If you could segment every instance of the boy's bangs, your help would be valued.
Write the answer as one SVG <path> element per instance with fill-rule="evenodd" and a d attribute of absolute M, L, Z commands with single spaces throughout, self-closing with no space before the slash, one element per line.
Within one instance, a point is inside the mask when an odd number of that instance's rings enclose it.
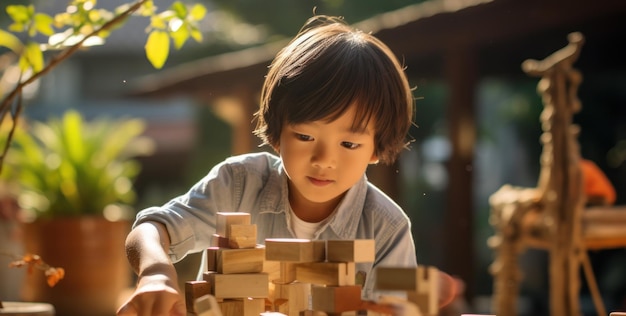
<path fill-rule="evenodd" d="M 376 112 L 380 111 L 384 98 L 384 88 L 385 84 L 376 82 L 380 79 L 378 65 L 368 53 L 360 48 L 346 54 L 345 50 L 338 50 L 334 53 L 324 54 L 329 58 L 321 58 L 315 62 L 315 66 L 310 68 L 306 73 L 302 73 L 299 79 L 293 81 L 304 81 L 299 83 L 291 82 L 300 88 L 290 96 L 291 100 L 301 105 L 288 114 L 288 122 L 293 123 L 298 123 L 321 120 L 334 121 L 347 111 L 351 106 L 356 105 L 355 118 L 351 129 L 356 132 L 364 132 L 371 119 L 376 116 Z"/>

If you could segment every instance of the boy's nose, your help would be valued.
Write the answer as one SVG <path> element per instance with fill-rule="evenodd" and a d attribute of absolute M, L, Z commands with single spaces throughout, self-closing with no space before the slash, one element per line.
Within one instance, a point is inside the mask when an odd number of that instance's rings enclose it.
<path fill-rule="evenodd" d="M 336 158 L 333 153 L 332 150 L 325 145 L 317 145 L 313 154 L 312 161 L 313 165 L 320 168 L 333 168 L 336 164 Z"/>

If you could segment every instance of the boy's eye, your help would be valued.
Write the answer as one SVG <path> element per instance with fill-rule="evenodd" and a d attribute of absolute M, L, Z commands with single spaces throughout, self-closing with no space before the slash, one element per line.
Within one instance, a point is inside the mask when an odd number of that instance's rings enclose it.
<path fill-rule="evenodd" d="M 360 144 L 349 142 L 341 142 L 342 146 L 349 149 L 355 149 L 361 146 L 360 145 Z"/>
<path fill-rule="evenodd" d="M 296 138 L 299 140 L 304 141 L 308 141 L 312 140 L 312 137 L 311 136 L 302 134 L 296 133 Z"/>

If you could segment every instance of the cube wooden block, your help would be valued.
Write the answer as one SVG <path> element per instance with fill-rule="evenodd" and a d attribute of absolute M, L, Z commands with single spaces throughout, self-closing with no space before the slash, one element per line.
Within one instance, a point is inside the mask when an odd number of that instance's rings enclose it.
<path fill-rule="evenodd" d="M 266 260 L 273 261 L 309 262 L 320 262 L 325 260 L 325 241 L 313 241 L 306 239 L 271 238 L 265 240 L 266 254 Z"/>
<path fill-rule="evenodd" d="M 208 281 L 211 287 L 211 294 L 215 296 L 217 299 L 226 298 L 246 298 L 250 297 L 255 298 L 264 298 L 268 297 L 269 291 L 269 281 L 267 273 L 241 274 L 222 274 L 208 271 L 204 273 L 203 278 Z"/>
<path fill-rule="evenodd" d="M 228 237 L 230 234 L 230 225 L 237 224 L 241 224 L 246 225 L 251 223 L 251 218 L 249 213 L 239 212 L 218 212 L 216 215 L 216 234 L 217 234 L 223 237 Z"/>
<path fill-rule="evenodd" d="M 274 284 L 274 310 L 288 315 L 289 316 L 299 316 L 300 312 L 306 310 L 309 305 L 309 298 L 311 294 L 311 284 L 298 282 L 294 282 L 289 284 Z"/>
<path fill-rule="evenodd" d="M 222 314 L 218 304 L 214 297 L 210 295 L 204 295 L 194 301 L 193 313 L 188 310 L 188 314 L 200 316 L 222 316 Z"/>
<path fill-rule="evenodd" d="M 334 262 L 375 262 L 375 241 L 372 239 L 358 239 L 356 240 L 327 240 L 326 246 L 327 256 L 327 261 Z"/>
<path fill-rule="evenodd" d="M 333 286 L 355 285 L 355 263 L 315 262 L 310 263 L 301 263 L 296 266 L 296 279 L 300 282 Z"/>
<path fill-rule="evenodd" d="M 407 300 L 417 305 L 420 310 L 424 316 L 437 316 L 439 312 L 438 297 L 437 293 L 420 293 L 411 291 L 407 291 Z"/>
<path fill-rule="evenodd" d="M 228 238 L 224 236 L 222 236 L 218 234 L 213 234 L 210 241 L 210 246 L 212 247 L 225 248 L 230 248 L 230 242 Z"/>
<path fill-rule="evenodd" d="M 314 286 L 311 288 L 312 300 L 312 309 L 318 311 L 323 311 L 329 313 L 341 313 L 349 311 L 358 311 L 361 306 L 361 287 L 356 285 L 350 286 Z"/>
<path fill-rule="evenodd" d="M 235 249 L 223 248 L 219 248 L 211 247 L 207 248 L 207 266 L 209 271 L 214 271 L 225 274 L 246 273 L 258 273 L 263 271 L 263 268 L 265 256 L 265 248 L 262 246 L 254 248 Z"/>
<path fill-rule="evenodd" d="M 378 267 L 376 270 L 376 277 L 375 288 L 379 290 L 406 291 L 412 291 L 422 293 L 424 293 L 436 290 L 439 278 L 438 271 L 435 267 L 426 267 L 420 266 L 418 267 Z"/>
<path fill-rule="evenodd" d="M 253 248 L 257 246 L 257 228 L 256 224 L 231 224 L 227 237 L 229 241 L 229 248 Z"/>
<path fill-rule="evenodd" d="M 187 311 L 192 312 L 197 312 L 195 309 L 195 304 L 196 300 L 203 296 L 210 294 L 210 287 L 208 282 L 203 280 L 198 281 L 189 281 L 185 282 L 185 299 Z"/>
<path fill-rule="evenodd" d="M 241 299 L 227 299 L 220 302 L 218 304 L 221 310 L 223 316 L 257 316 L 265 311 L 265 306 L 263 298 L 245 298 Z"/>

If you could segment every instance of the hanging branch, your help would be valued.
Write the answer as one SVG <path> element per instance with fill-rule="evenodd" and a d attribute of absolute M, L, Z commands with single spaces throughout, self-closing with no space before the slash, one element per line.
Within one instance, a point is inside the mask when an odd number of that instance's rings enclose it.
<path fill-rule="evenodd" d="M 40 71 L 35 73 L 27 79 L 18 83 L 4 98 L 0 104 L 0 122 L 3 121 L 7 113 L 11 113 L 13 123 L 10 130 L 0 158 L 0 174 L 2 170 L 3 163 L 11 143 L 13 135 L 17 126 L 17 121 L 21 113 L 23 105 L 22 102 L 22 92 L 25 87 L 49 72 L 80 49 L 87 40 L 103 31 L 108 30 L 120 23 L 129 16 L 139 9 L 147 0 L 139 0 L 124 11 L 116 16 L 112 19 L 82 38 L 79 42 L 67 48 L 60 53 L 51 58 L 48 64 Z M 15 111 L 11 111 L 11 107 L 16 98 L 18 98 Z"/>

